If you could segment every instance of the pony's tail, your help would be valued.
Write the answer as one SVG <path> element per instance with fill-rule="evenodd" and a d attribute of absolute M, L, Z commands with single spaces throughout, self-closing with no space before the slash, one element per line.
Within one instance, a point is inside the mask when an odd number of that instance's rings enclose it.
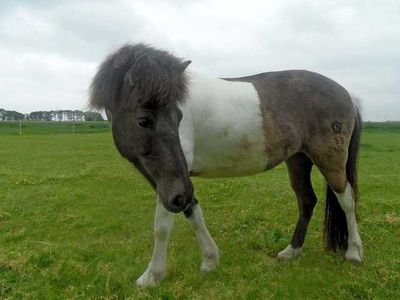
<path fill-rule="evenodd" d="M 345 214 L 341 207 L 335 194 L 331 188 L 327 184 L 325 219 L 325 245 L 326 249 L 335 251 L 340 250 L 346 250 L 348 246 L 348 235 L 347 224 Z M 356 121 L 351 138 L 348 151 L 348 157 L 346 165 L 346 169 L 347 179 L 353 190 L 354 199 L 357 204 L 358 193 L 357 182 L 357 162 L 362 125 L 361 115 L 358 107 L 355 107 L 356 111 Z"/>

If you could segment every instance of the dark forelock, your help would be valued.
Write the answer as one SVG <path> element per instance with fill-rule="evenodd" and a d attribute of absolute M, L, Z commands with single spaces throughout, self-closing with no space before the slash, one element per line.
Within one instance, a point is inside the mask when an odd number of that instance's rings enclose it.
<path fill-rule="evenodd" d="M 183 101 L 186 91 L 187 80 L 185 74 L 181 71 L 182 60 L 178 58 L 166 51 L 156 49 L 144 44 L 126 44 L 113 53 L 112 53 L 103 61 L 94 77 L 90 87 L 90 95 L 89 104 L 92 108 L 100 110 L 105 108 L 109 108 L 121 105 L 121 95 L 124 84 L 125 76 L 129 76 L 129 81 L 137 96 L 138 101 L 141 101 L 143 105 L 160 105 L 165 106 L 177 102 Z"/>

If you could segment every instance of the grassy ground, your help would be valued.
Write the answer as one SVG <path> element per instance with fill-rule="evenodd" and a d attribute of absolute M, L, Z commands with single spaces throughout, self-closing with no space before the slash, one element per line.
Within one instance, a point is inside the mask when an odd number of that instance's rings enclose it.
<path fill-rule="evenodd" d="M 365 249 L 365 260 L 360 267 L 343 261 L 340 255 L 324 252 L 322 245 L 322 225 L 324 206 L 323 190 L 324 184 L 319 172 L 314 172 L 314 184 L 319 200 L 307 237 L 303 255 L 294 262 L 280 263 L 275 260 L 276 253 L 286 246 L 294 229 L 297 213 L 294 195 L 290 189 L 285 167 L 281 165 L 267 173 L 252 177 L 210 180 L 194 179 L 197 195 L 202 205 L 209 228 L 221 250 L 221 263 L 217 270 L 206 276 L 198 272 L 201 256 L 195 239 L 184 217 L 179 214 L 169 249 L 169 271 L 167 279 L 158 287 L 142 290 L 135 287 L 134 282 L 146 268 L 152 249 L 152 228 L 155 200 L 154 193 L 138 173 L 118 155 L 109 132 L 92 134 L 22 135 L 0 134 L 0 298 L 13 298 L 55 299 L 59 298 L 204 299 L 254 299 L 259 298 L 290 299 L 396 299 L 400 293 L 400 127 L 384 129 L 379 126 L 371 126 L 365 130 L 362 140 L 360 171 L 361 196 L 359 215 L 361 235 Z"/>

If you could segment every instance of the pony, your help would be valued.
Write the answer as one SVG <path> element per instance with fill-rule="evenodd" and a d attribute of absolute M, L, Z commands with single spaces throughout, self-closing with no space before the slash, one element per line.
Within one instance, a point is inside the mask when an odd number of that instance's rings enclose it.
<path fill-rule="evenodd" d="M 136 281 L 138 286 L 154 286 L 166 276 L 166 261 L 168 241 L 176 213 L 183 212 L 191 224 L 200 246 L 203 258 L 200 269 L 204 272 L 212 271 L 219 263 L 219 250 L 207 228 L 200 205 L 195 196 L 191 176 L 211 177 L 246 176 L 264 172 L 282 163 L 286 163 L 291 185 L 296 195 L 299 213 L 297 225 L 288 246 L 276 255 L 279 260 L 292 260 L 300 255 L 308 227 L 317 199 L 311 183 L 310 172 L 315 164 L 327 182 L 324 237 L 326 249 L 344 253 L 345 260 L 361 263 L 363 251 L 356 218 L 357 186 L 357 160 L 362 123 L 359 108 L 345 88 L 325 76 L 305 70 L 293 70 L 269 72 L 238 78 L 214 78 L 195 71 L 190 65 L 191 61 L 185 61 L 168 52 L 141 43 L 125 45 L 109 55 L 101 64 L 91 83 L 89 105 L 96 110 L 105 110 L 111 125 L 114 142 L 121 155 L 132 163 L 148 181 L 157 194 L 154 228 L 154 247 L 151 260 L 146 270 Z"/>

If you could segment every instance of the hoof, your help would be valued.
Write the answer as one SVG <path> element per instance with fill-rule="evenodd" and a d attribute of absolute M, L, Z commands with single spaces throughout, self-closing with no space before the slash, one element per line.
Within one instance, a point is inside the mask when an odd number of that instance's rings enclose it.
<path fill-rule="evenodd" d="M 362 262 L 363 250 L 362 246 L 360 245 L 349 245 L 349 246 L 345 254 L 345 260 L 359 264 Z"/>
<path fill-rule="evenodd" d="M 149 287 L 153 287 L 155 286 L 165 278 L 165 273 L 163 272 L 156 272 L 148 270 L 147 270 L 137 279 L 136 284 L 139 287 L 144 287 L 142 288 Z"/>
<path fill-rule="evenodd" d="M 215 254 L 214 254 L 207 256 L 204 257 L 200 269 L 200 271 L 206 273 L 210 272 L 216 268 L 218 266 L 219 262 L 219 256 L 218 252 Z"/>
<path fill-rule="evenodd" d="M 277 259 L 281 261 L 287 261 L 292 260 L 299 256 L 301 253 L 302 248 L 292 248 L 291 244 L 290 246 L 289 244 L 285 249 L 279 252 L 277 256 Z"/>

